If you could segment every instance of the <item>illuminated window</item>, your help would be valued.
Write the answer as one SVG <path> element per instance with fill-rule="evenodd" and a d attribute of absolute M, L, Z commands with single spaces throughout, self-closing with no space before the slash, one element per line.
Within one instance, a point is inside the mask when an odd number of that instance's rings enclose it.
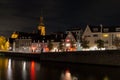
<path fill-rule="evenodd" d="M 70 42 L 70 39 L 66 39 L 66 42 Z"/>
<path fill-rule="evenodd" d="M 70 47 L 70 43 L 66 43 L 66 47 Z"/>
<path fill-rule="evenodd" d="M 103 34 L 103 38 L 104 36 L 105 38 L 109 36 L 108 34 Z"/>
<path fill-rule="evenodd" d="M 115 36 L 120 38 L 120 34 L 115 34 L 117 35 Z"/>

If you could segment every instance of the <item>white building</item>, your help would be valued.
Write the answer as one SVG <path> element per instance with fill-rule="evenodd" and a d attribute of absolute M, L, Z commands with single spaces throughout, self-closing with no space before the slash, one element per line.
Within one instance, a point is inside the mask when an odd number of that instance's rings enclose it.
<path fill-rule="evenodd" d="M 104 41 L 104 47 L 107 49 L 116 49 L 116 47 L 113 43 L 113 42 L 115 39 L 115 37 L 120 38 L 120 26 L 101 26 L 103 25 L 97 26 L 90 26 L 88 24 L 84 31 L 82 37 L 83 38 L 89 41 L 89 47 L 91 48 L 92 47 L 96 47 L 97 44 L 95 43 L 97 39 L 98 40 L 100 39 Z M 118 44 L 120 44 L 119 42 Z"/>

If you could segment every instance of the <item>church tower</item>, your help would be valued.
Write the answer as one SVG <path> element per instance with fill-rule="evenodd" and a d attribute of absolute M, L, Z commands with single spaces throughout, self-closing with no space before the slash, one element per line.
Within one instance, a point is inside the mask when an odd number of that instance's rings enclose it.
<path fill-rule="evenodd" d="M 45 26 L 43 22 L 43 17 L 41 15 L 40 20 L 40 22 L 38 28 L 38 32 L 39 30 L 40 35 L 45 36 Z"/>

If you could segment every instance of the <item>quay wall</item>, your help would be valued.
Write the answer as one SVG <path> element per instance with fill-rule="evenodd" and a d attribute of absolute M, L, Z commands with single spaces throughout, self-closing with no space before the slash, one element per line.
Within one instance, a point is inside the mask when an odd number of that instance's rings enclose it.
<path fill-rule="evenodd" d="M 22 58 L 36 60 L 40 62 L 41 61 L 50 61 L 61 62 L 76 63 L 90 64 L 105 65 L 120 66 L 120 50 L 107 50 L 101 51 L 103 50 L 99 51 L 101 50 L 97 51 L 85 51 L 69 52 L 48 52 L 44 53 L 46 52 L 40 53 L 28 53 L 12 52 L 5 52 L 1 51 L 3 52 L 0 51 L 0 56 L 20 58 Z"/>
<path fill-rule="evenodd" d="M 50 61 L 65 62 L 76 63 L 91 64 L 106 65 L 120 66 L 120 50 L 107 50 L 103 51 L 85 51 L 71 52 L 64 52 L 54 53 L 56 52 L 50 53 L 42 53 L 40 56 L 40 60 L 46 61 Z"/>

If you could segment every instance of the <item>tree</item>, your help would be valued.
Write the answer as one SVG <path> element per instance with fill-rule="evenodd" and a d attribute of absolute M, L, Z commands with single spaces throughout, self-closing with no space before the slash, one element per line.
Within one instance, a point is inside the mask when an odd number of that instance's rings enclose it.
<path fill-rule="evenodd" d="M 0 50 L 9 50 L 9 45 L 10 47 L 9 40 L 8 42 L 4 36 L 0 36 Z"/>
<path fill-rule="evenodd" d="M 81 46 L 84 48 L 89 48 L 89 44 L 88 46 L 89 42 L 89 41 L 85 39 L 84 38 L 81 42 Z"/>
<path fill-rule="evenodd" d="M 64 42 L 60 42 L 59 45 L 59 49 L 63 51 L 64 49 Z"/>
<path fill-rule="evenodd" d="M 49 40 L 48 45 L 49 50 L 52 50 L 53 48 L 53 43 L 54 42 L 50 41 Z"/>
<path fill-rule="evenodd" d="M 116 37 L 115 37 L 113 41 L 113 46 L 114 44 L 117 48 L 118 50 L 120 47 L 120 38 Z"/>
<path fill-rule="evenodd" d="M 99 49 L 104 48 L 104 41 L 100 39 L 99 39 L 95 42 L 97 45 L 97 46 Z"/>
<path fill-rule="evenodd" d="M 75 48 L 75 43 L 76 45 L 75 41 L 71 41 L 70 44 L 71 44 L 71 48 Z"/>

